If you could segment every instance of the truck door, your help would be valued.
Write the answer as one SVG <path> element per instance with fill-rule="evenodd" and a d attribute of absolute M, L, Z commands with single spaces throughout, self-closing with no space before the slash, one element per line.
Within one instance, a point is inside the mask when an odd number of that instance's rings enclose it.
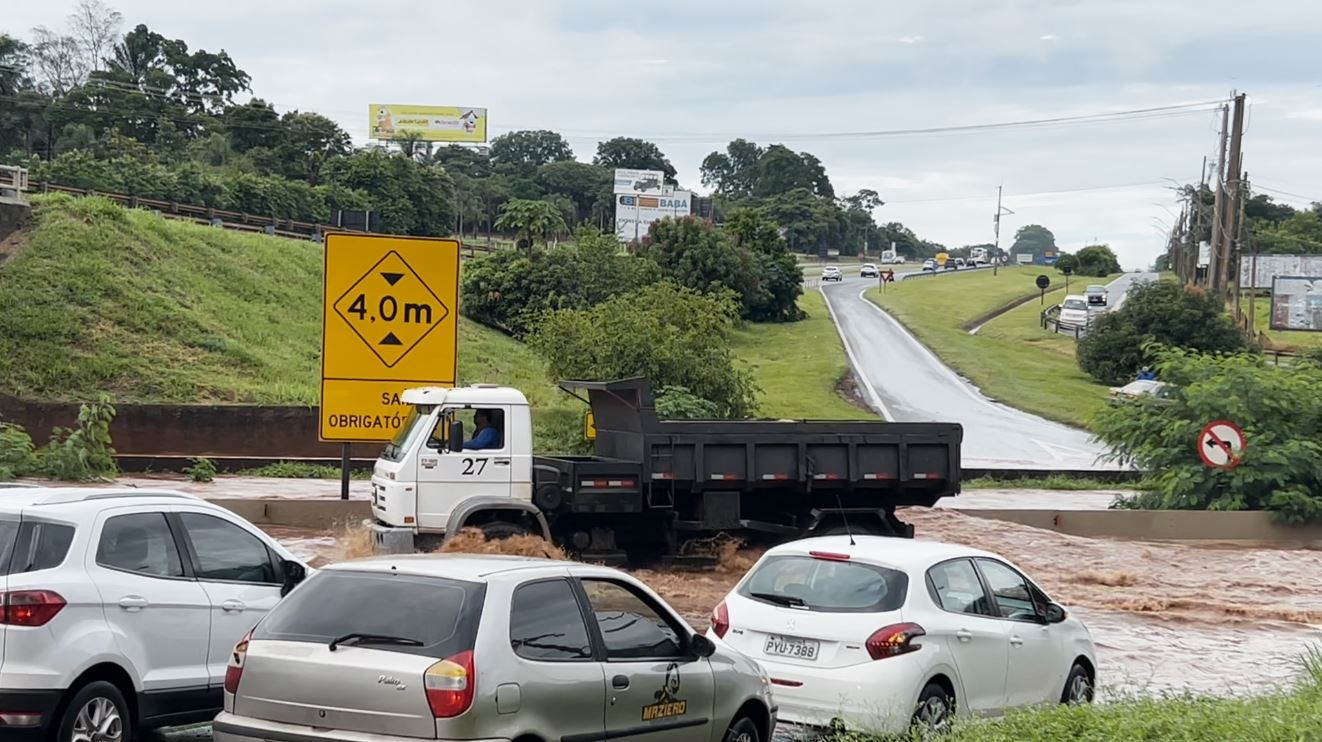
<path fill-rule="evenodd" d="M 427 531 L 441 531 L 446 529 L 450 513 L 463 501 L 476 497 L 510 497 L 512 472 L 511 441 L 507 428 L 510 410 L 508 406 L 474 407 L 445 407 L 438 417 L 438 424 L 419 453 L 417 479 L 418 492 L 417 503 L 418 528 Z M 453 421 L 462 421 L 465 441 L 465 450 L 449 451 L 446 444 L 449 427 Z M 481 428 L 493 428 L 484 435 Z"/>

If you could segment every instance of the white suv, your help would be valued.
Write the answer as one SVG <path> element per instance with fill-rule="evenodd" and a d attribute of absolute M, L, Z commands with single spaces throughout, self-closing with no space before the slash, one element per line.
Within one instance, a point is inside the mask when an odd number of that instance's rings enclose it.
<path fill-rule="evenodd" d="M 208 720 L 221 709 L 225 671 L 234 644 L 306 575 L 307 567 L 256 527 L 224 509 L 183 493 L 151 490 L 34 487 L 0 490 L 0 740 L 130 742 L 139 729 Z"/>

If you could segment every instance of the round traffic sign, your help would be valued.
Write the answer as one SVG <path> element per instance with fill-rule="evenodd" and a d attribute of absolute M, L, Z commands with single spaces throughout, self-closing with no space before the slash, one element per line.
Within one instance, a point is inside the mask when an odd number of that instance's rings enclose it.
<path fill-rule="evenodd" d="M 1201 431 L 1198 438 L 1197 447 L 1199 456 L 1208 467 L 1220 469 L 1233 469 L 1241 463 L 1246 444 L 1244 433 L 1235 423 L 1223 419 L 1208 424 Z"/>
<path fill-rule="evenodd" d="M 1050 284 L 1050 280 L 1048 276 L 1044 275 L 1038 275 L 1036 279 L 1036 286 L 1040 289 L 1045 290 Z"/>

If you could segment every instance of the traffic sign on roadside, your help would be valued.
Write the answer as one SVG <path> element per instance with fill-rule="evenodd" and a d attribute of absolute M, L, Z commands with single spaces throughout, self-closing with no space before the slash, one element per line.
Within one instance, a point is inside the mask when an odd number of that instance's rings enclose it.
<path fill-rule="evenodd" d="M 1041 294 L 1041 303 L 1044 304 L 1045 298 L 1045 290 L 1049 287 L 1050 283 L 1049 277 L 1043 274 L 1037 276 L 1035 283 L 1040 290 Z"/>
<path fill-rule="evenodd" d="M 1241 463 L 1246 444 L 1244 433 L 1235 423 L 1223 419 L 1206 425 L 1199 434 L 1197 448 L 1199 456 L 1208 467 L 1226 470 L 1233 469 Z"/>
<path fill-rule="evenodd" d="M 325 237 L 323 316 L 322 379 L 319 438 L 328 442 L 368 442 L 392 440 L 408 415 L 398 396 L 406 388 L 428 385 L 451 386 L 457 382 L 457 331 L 459 243 L 453 240 L 413 238 L 381 235 L 333 233 Z"/>

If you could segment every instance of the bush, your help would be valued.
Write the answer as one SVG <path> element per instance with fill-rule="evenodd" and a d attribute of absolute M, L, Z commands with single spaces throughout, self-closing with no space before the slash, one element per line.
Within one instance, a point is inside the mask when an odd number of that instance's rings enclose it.
<path fill-rule="evenodd" d="M 201 483 L 208 483 L 213 481 L 217 471 L 216 465 L 209 459 L 205 457 L 197 457 L 192 460 L 193 462 L 192 466 L 184 469 L 184 473 L 188 476 L 191 481 Z"/>
<path fill-rule="evenodd" d="M 655 408 L 660 419 L 709 419 L 719 417 L 720 411 L 717 405 L 692 393 L 688 388 L 680 386 L 666 386 L 656 391 Z"/>
<path fill-rule="evenodd" d="M 806 315 L 798 306 L 797 301 L 802 294 L 803 277 L 802 268 L 781 237 L 777 225 L 755 210 L 743 209 L 732 212 L 725 225 L 725 233 L 735 247 L 749 251 L 752 255 L 757 276 L 755 294 L 745 298 L 745 317 L 756 322 L 782 322 L 803 320 Z"/>
<path fill-rule="evenodd" d="M 719 294 L 731 290 L 739 300 L 739 316 L 747 318 L 759 303 L 757 265 L 751 253 L 735 246 L 709 223 L 692 217 L 675 219 L 667 218 L 654 223 L 644 243 L 644 254 L 657 264 L 664 279 L 683 287 L 707 294 Z"/>
<path fill-rule="evenodd" d="M 56 428 L 52 434 L 50 443 L 37 454 L 38 467 L 41 473 L 51 478 L 69 481 L 87 481 L 115 476 L 118 472 L 110 437 L 109 427 L 116 411 L 106 396 L 102 395 L 97 402 L 81 405 L 76 425 L 73 429 Z"/>
<path fill-rule="evenodd" d="M 1076 254 L 1077 264 L 1076 272 L 1082 276 L 1089 276 L 1104 277 L 1111 274 L 1121 272 L 1121 268 L 1117 257 L 1107 245 L 1091 245 L 1082 249 Z"/>
<path fill-rule="evenodd" d="M 1128 298 L 1120 310 L 1100 316 L 1078 344 L 1076 355 L 1080 368 L 1098 382 L 1111 385 L 1120 385 L 1133 379 L 1140 369 L 1153 363 L 1153 356 L 1145 349 L 1153 344 L 1211 352 L 1238 352 L 1248 347 L 1245 339 L 1216 298 L 1198 289 L 1186 289 L 1172 282 L 1143 282 L 1130 289 Z"/>
<path fill-rule="evenodd" d="M 1134 464 L 1150 473 L 1145 488 L 1152 490 L 1129 501 L 1128 506 L 1153 509 L 1264 510 L 1279 514 L 1286 521 L 1294 523 L 1322 521 L 1322 398 L 1322 366 L 1305 361 L 1289 367 L 1272 365 L 1262 356 L 1215 356 L 1174 349 L 1161 350 L 1156 365 L 1160 379 L 1175 386 L 1175 395 L 1169 400 L 1142 399 L 1116 402 L 1096 414 L 1093 432 L 1112 449 L 1112 459 Z M 1201 427 L 1219 418 L 1233 421 L 1245 431 L 1246 445 L 1241 464 L 1229 472 L 1207 468 L 1197 454 L 1196 443 Z"/>
<path fill-rule="evenodd" d="M 30 437 L 22 427 L 7 423 L 0 423 L 0 482 L 33 473 L 36 467 L 34 452 L 34 445 Z"/>
<path fill-rule="evenodd" d="M 712 404 L 719 417 L 749 416 L 755 408 L 755 387 L 747 370 L 737 367 L 728 343 L 739 311 L 730 295 L 708 295 L 665 282 L 632 293 L 621 295 L 592 308 L 580 310 L 565 309 L 549 312 L 540 320 L 530 338 L 531 346 L 546 358 L 551 378 L 610 380 L 641 376 L 648 378 L 656 389 L 684 387 L 689 393 Z"/>

